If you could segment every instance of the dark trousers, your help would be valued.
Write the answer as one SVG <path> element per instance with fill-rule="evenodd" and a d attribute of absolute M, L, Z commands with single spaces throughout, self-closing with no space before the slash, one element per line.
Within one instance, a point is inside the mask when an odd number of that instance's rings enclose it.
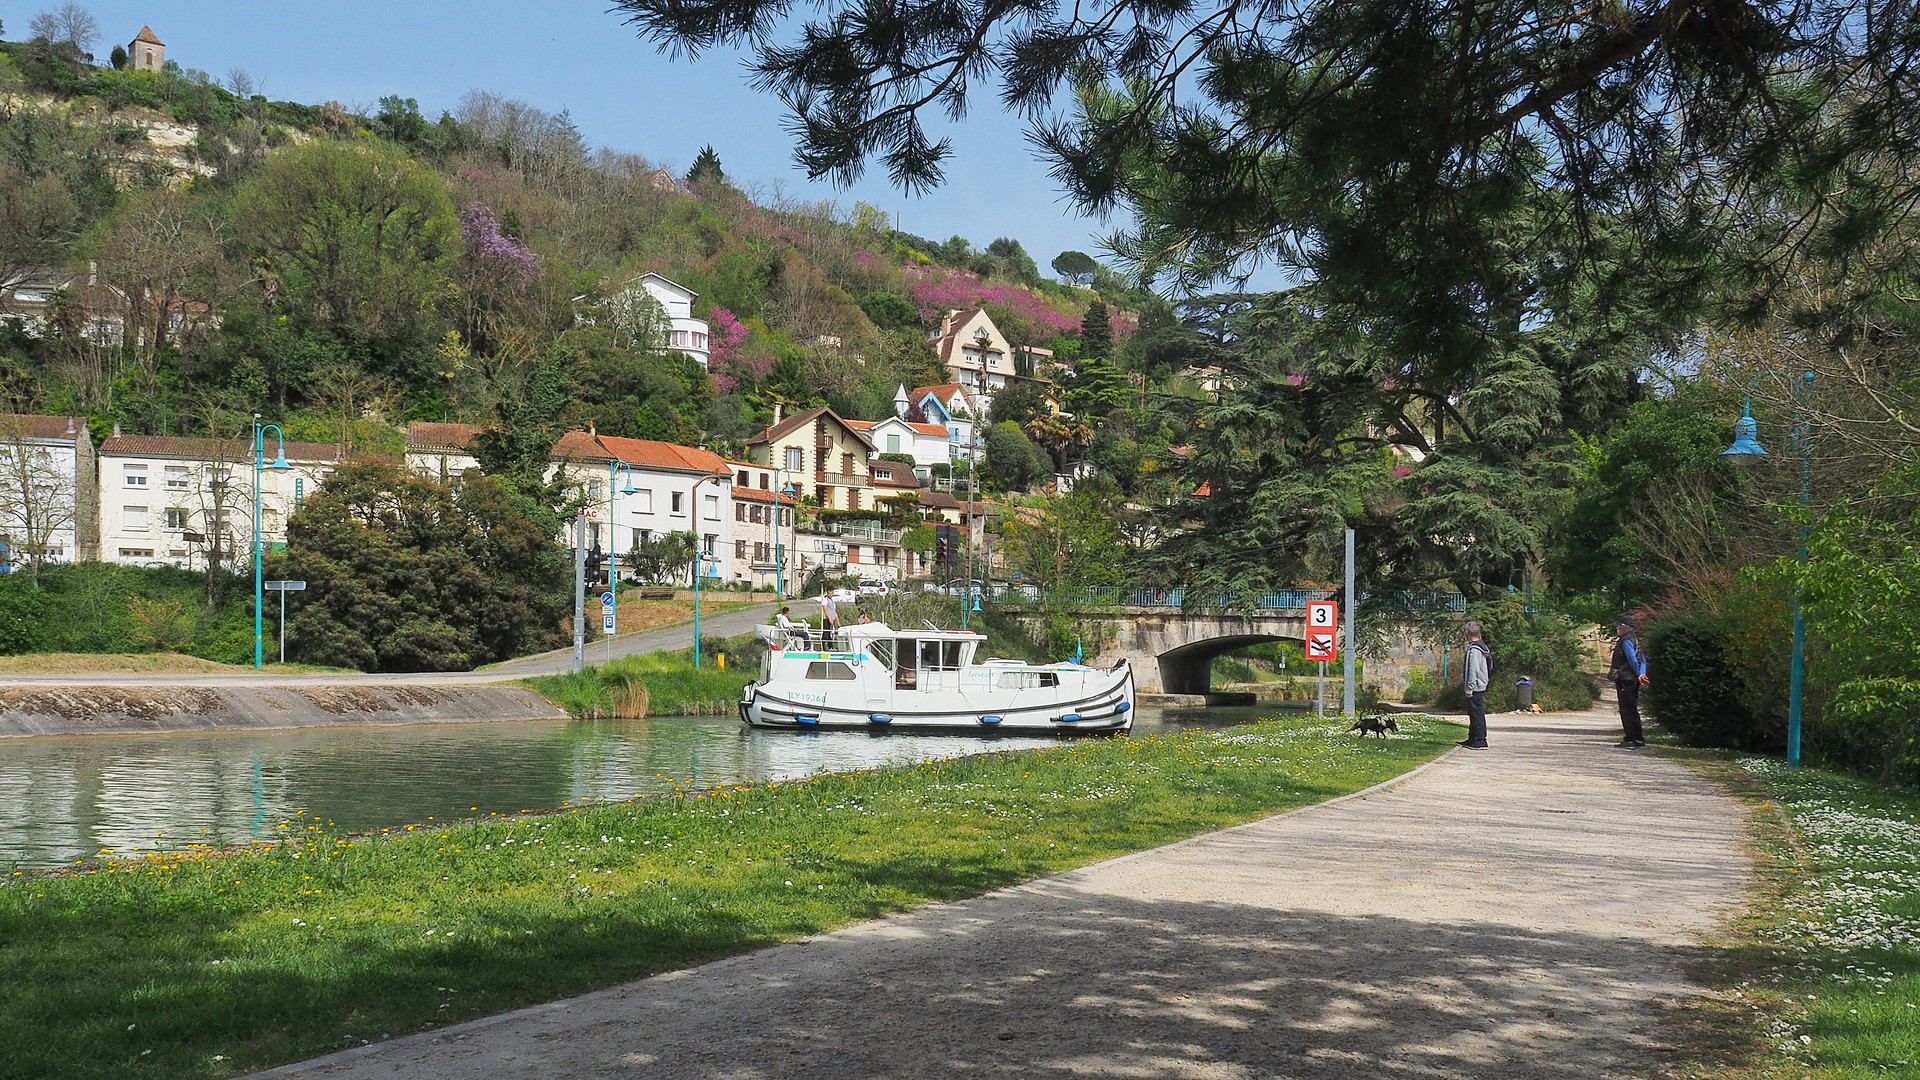
<path fill-rule="evenodd" d="M 1466 703 L 1469 720 L 1469 728 L 1466 743 L 1476 746 L 1483 746 L 1487 744 L 1487 727 L 1485 703 L 1485 691 L 1480 691 L 1466 695 Z"/>
<path fill-rule="evenodd" d="M 1638 700 L 1640 687 L 1637 680 L 1616 682 L 1619 709 L 1623 731 L 1623 741 L 1634 742 L 1644 741 L 1641 719 L 1638 706 Z"/>

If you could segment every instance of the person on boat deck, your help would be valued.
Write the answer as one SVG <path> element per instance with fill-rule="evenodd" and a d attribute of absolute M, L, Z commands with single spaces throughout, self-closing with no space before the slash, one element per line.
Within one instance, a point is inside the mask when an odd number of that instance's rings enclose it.
<path fill-rule="evenodd" d="M 790 608 L 783 605 L 776 614 L 775 623 L 776 628 L 781 632 L 783 646 L 792 643 L 797 636 L 804 641 L 804 631 L 797 632 L 795 624 L 790 616 Z"/>
<path fill-rule="evenodd" d="M 840 629 L 840 617 L 837 603 L 830 593 L 823 592 L 819 598 L 822 627 L 825 633 L 831 635 Z"/>

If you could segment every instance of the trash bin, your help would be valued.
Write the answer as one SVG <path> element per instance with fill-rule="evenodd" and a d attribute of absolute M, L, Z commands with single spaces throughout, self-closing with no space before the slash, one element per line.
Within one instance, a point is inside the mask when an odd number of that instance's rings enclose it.
<path fill-rule="evenodd" d="M 1516 705 L 1517 711 L 1530 711 L 1533 703 L 1533 685 L 1530 678 L 1523 677 L 1516 682 Z"/>

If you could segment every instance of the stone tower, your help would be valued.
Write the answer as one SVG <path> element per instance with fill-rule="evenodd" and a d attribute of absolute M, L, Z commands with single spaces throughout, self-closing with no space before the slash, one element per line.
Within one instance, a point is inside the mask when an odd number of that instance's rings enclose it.
<path fill-rule="evenodd" d="M 165 63 L 165 45 L 154 34 L 149 26 L 144 26 L 128 47 L 128 65 L 131 70 L 159 72 Z"/>

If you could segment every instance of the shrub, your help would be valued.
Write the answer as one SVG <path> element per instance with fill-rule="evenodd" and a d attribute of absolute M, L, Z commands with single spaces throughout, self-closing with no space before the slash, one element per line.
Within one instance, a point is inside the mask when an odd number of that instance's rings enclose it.
<path fill-rule="evenodd" d="M 1650 683 L 1642 695 L 1649 713 L 1687 744 L 1750 750 L 1777 750 L 1784 746 L 1784 729 L 1761 721 L 1746 704 L 1746 686 L 1732 641 L 1734 626 L 1728 615 L 1696 614 L 1666 618 L 1646 628 L 1642 641 L 1648 656 Z"/>
<path fill-rule="evenodd" d="M 1533 700 L 1545 710 L 1573 710 L 1589 708 L 1598 694 L 1592 678 L 1582 670 L 1583 653 L 1576 624 L 1564 615 L 1542 611 L 1528 612 L 1522 598 L 1514 593 L 1470 605 L 1467 617 L 1480 623 L 1491 654 L 1490 684 L 1485 699 L 1489 712 L 1513 711 L 1517 704 L 1516 681 L 1525 676 L 1533 681 Z M 1443 708 L 1464 709 L 1465 695 L 1457 664 L 1450 672 L 1449 685 L 1438 687 L 1434 701 Z"/>
<path fill-rule="evenodd" d="M 1413 667 L 1408 670 L 1406 688 L 1400 697 L 1404 703 L 1419 704 L 1432 701 L 1436 694 L 1437 675 L 1429 669 L 1421 667 Z"/>

